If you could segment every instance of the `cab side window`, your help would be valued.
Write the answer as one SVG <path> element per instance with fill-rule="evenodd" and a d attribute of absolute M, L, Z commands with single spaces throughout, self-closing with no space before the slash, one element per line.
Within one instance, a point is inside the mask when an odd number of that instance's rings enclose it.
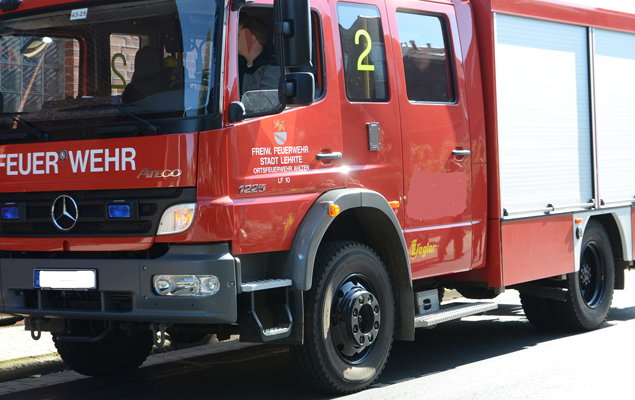
<path fill-rule="evenodd" d="M 436 16 L 405 12 L 397 12 L 398 29 L 405 75 L 408 99 L 417 102 L 454 102 L 456 99 L 451 60 L 452 58 L 451 47 L 447 38 L 447 28 L 444 20 Z"/>
<path fill-rule="evenodd" d="M 248 114 L 252 113 L 272 111 L 280 106 L 278 99 L 278 85 L 280 78 L 280 67 L 275 56 L 275 43 L 273 31 L 273 9 L 269 7 L 259 7 L 244 7 L 241 11 L 239 19 L 238 44 L 238 51 L 239 55 L 238 64 L 241 99 Z M 314 10 L 311 14 L 312 32 L 312 66 L 300 68 L 287 68 L 287 72 L 309 72 L 313 74 L 315 81 L 315 99 L 321 98 L 325 91 L 325 81 L 323 61 L 321 23 L 319 15 Z"/>
<path fill-rule="evenodd" d="M 353 102 L 383 102 L 388 100 L 388 86 L 386 76 L 386 62 L 383 38 L 383 31 L 379 9 L 373 5 L 369 5 L 340 2 L 337 6 L 337 10 L 341 43 L 344 65 L 345 82 L 347 98 Z"/>

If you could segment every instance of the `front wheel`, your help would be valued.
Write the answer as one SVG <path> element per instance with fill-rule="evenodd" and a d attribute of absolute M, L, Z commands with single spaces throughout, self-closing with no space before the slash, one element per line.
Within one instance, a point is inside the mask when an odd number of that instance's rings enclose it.
<path fill-rule="evenodd" d="M 583 239 L 579 271 L 568 275 L 566 280 L 569 291 L 566 302 L 552 302 L 553 310 L 565 327 L 579 331 L 587 331 L 599 328 L 605 321 L 609 313 L 612 301 L 615 276 L 615 270 L 613 256 L 610 241 L 607 233 L 601 224 L 592 220 L 587 225 Z"/>
<path fill-rule="evenodd" d="M 312 385 L 321 390 L 336 393 L 352 393 L 370 386 L 382 373 L 391 349 L 394 332 L 394 299 L 389 276 L 381 260 L 376 253 L 366 246 L 355 242 L 339 241 L 325 244 L 317 254 L 312 289 L 306 293 L 305 345 L 293 347 L 296 363 Z"/>

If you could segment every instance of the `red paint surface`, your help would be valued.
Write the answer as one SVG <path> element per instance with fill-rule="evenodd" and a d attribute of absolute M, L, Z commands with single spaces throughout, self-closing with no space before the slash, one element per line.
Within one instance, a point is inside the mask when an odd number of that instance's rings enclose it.
<path fill-rule="evenodd" d="M 524 220 L 506 221 L 502 222 L 502 248 L 504 285 L 506 286 L 552 276 L 575 272 L 573 233 L 573 222 L 570 214 L 556 216 L 549 216 Z"/>
<path fill-rule="evenodd" d="M 26 239 L 18 238 L 2 238 L 2 250 L 11 251 L 140 251 L 150 249 L 155 239 L 151 237 L 140 237 L 96 238 L 86 237 L 84 238 L 30 238 Z"/>
<path fill-rule="evenodd" d="M 473 200 L 473 213 L 472 217 L 473 223 L 472 230 L 473 234 L 472 255 L 472 264 L 471 268 L 480 268 L 484 266 L 486 262 L 486 246 L 488 237 L 487 220 L 487 193 L 485 189 L 487 188 L 487 169 L 485 164 L 472 164 Z"/>
<path fill-rule="evenodd" d="M 0 16 L 5 14 L 10 15 L 11 13 L 40 8 L 58 5 L 76 3 L 78 9 L 85 8 L 82 0 L 23 0 L 17 9 L 17 10 L 7 13 L 0 12 Z"/>
<path fill-rule="evenodd" d="M 303 217 L 318 196 L 318 194 L 306 194 L 262 199 L 255 201 L 250 199 L 235 201 L 234 207 L 235 223 L 235 239 L 233 243 L 233 252 L 238 254 L 286 250 L 290 248 L 295 233 Z"/>
<path fill-rule="evenodd" d="M 554 0 L 541 0 L 531 1 L 509 0 L 491 0 L 491 10 L 495 12 L 500 12 L 573 24 L 587 26 L 599 27 L 614 30 L 635 31 L 635 15 L 602 9 L 599 1 L 597 6 L 589 6 L 573 5 L 564 1 Z M 486 2 L 489 0 L 476 0 L 476 2 Z"/>

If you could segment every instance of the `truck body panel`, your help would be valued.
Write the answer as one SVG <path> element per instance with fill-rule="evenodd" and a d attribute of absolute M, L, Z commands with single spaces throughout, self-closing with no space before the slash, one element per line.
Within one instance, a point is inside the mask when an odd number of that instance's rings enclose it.
<path fill-rule="evenodd" d="M 574 248 L 572 219 L 570 215 L 561 215 L 548 218 L 537 218 L 508 221 L 502 223 L 502 239 L 503 271 L 504 285 L 509 286 L 534 280 L 538 277 L 561 275 L 574 272 Z M 567 242 L 562 243 L 563 237 Z"/>

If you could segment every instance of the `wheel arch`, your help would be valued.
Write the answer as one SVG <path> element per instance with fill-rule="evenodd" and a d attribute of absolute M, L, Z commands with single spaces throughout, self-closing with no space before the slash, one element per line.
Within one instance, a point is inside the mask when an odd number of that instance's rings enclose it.
<path fill-rule="evenodd" d="M 628 223 L 625 223 L 621 217 L 613 213 L 596 215 L 590 218 L 591 220 L 595 220 L 602 224 L 608 235 L 610 240 L 614 259 L 617 261 L 625 260 L 629 258 L 627 239 L 632 234 L 628 234 L 631 230 L 630 217 Z"/>
<path fill-rule="evenodd" d="M 630 212 L 630 207 L 627 213 L 609 213 L 592 216 L 590 220 L 595 220 L 602 224 L 609 238 L 615 263 L 616 275 L 615 289 L 624 289 L 624 270 L 628 264 L 630 264 L 633 257 L 632 250 L 632 230 Z"/>
<path fill-rule="evenodd" d="M 391 278 L 395 298 L 397 319 L 396 323 L 395 340 L 414 340 L 414 298 L 410 265 L 407 253 L 407 246 L 399 223 L 392 208 L 381 194 L 366 189 L 337 189 L 326 193 L 319 197 L 306 214 L 297 231 L 288 256 L 284 264 L 285 276 L 292 276 L 293 289 L 306 291 L 311 289 L 315 257 L 322 242 L 334 240 L 353 240 L 368 245 L 378 254 L 386 266 Z M 329 207 L 332 203 L 340 207 L 340 213 L 335 217 L 329 216 Z"/>

